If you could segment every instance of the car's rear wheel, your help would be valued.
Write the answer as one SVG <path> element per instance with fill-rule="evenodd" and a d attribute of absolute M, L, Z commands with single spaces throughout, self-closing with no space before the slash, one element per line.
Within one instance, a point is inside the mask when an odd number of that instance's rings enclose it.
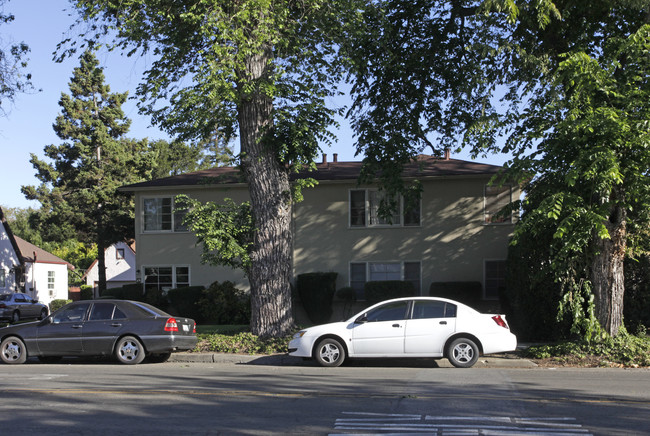
<path fill-rule="evenodd" d="M 327 338 L 320 341 L 317 345 L 315 351 L 315 359 L 321 366 L 330 367 L 336 367 L 341 365 L 344 361 L 346 357 L 346 353 L 344 348 L 338 340 L 331 338 Z"/>
<path fill-rule="evenodd" d="M 163 363 L 169 360 L 170 356 L 171 356 L 171 352 L 167 352 L 169 353 L 161 353 L 151 354 L 146 357 L 146 361 L 150 363 Z"/>
<path fill-rule="evenodd" d="M 11 364 L 21 364 L 25 362 L 27 358 L 27 351 L 23 342 L 20 338 L 16 337 L 9 337 L 4 339 L 0 345 L 0 358 L 4 363 Z"/>
<path fill-rule="evenodd" d="M 139 340 L 131 336 L 125 336 L 117 342 L 115 350 L 115 356 L 120 363 L 127 364 L 139 364 L 145 359 L 145 352 L 143 347 Z"/>
<path fill-rule="evenodd" d="M 19 322 L 20 320 L 20 315 L 19 311 L 14 311 L 12 314 L 11 322 L 14 323 L 14 324 Z"/>
<path fill-rule="evenodd" d="M 447 358 L 453 366 L 460 368 L 468 368 L 473 366 L 477 362 L 479 355 L 479 349 L 475 342 L 467 338 L 458 338 L 450 343 L 447 350 Z"/>

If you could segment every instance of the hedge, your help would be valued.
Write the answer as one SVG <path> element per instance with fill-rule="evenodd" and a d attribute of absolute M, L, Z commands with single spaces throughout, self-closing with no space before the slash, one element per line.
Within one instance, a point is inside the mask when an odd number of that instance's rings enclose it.
<path fill-rule="evenodd" d="M 324 323 L 329 321 L 333 313 L 332 303 L 334 295 L 336 291 L 336 279 L 339 273 L 333 272 L 316 272 L 297 275 L 296 287 L 304 308 L 310 320 L 314 323 L 319 324 Z"/>
<path fill-rule="evenodd" d="M 372 304 L 389 299 L 416 296 L 416 290 L 412 282 L 404 281 L 370 281 L 365 283 L 364 288 L 364 296 L 367 301 Z"/>

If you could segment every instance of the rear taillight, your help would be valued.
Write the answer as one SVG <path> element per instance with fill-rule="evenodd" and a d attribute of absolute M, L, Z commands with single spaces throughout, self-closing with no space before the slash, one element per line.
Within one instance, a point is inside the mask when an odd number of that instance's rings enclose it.
<path fill-rule="evenodd" d="M 1 308 L 3 309 L 7 307 L 6 304 L 2 303 L 0 303 L 0 308 Z"/>
<path fill-rule="evenodd" d="M 177 322 L 175 318 L 168 318 L 168 319 L 165 324 L 164 331 L 174 332 L 178 332 L 178 327 Z"/>
<path fill-rule="evenodd" d="M 504 328 L 509 329 L 508 325 L 507 324 L 503 318 L 499 315 L 496 315 L 492 317 L 492 318 L 496 324 Z"/>
<path fill-rule="evenodd" d="M 194 323 L 193 333 L 196 333 L 196 323 Z"/>

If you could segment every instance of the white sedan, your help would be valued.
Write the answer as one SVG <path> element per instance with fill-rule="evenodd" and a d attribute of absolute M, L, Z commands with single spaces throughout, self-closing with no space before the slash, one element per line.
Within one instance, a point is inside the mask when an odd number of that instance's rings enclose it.
<path fill-rule="evenodd" d="M 416 357 L 446 358 L 456 367 L 467 368 L 473 366 L 480 355 L 516 350 L 516 336 L 510 332 L 504 315 L 494 315 L 482 314 L 464 304 L 448 299 L 429 297 L 413 297 L 388 300 L 374 305 L 346 321 L 315 326 L 299 331 L 289 343 L 289 355 L 315 359 L 322 366 L 334 367 L 342 364 L 346 358 L 393 358 Z"/>

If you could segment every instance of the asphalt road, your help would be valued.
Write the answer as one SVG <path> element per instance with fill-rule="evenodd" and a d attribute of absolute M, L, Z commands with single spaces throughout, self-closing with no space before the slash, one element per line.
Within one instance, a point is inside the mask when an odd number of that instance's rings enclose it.
<path fill-rule="evenodd" d="M 323 368 L 295 361 L 261 362 L 253 360 L 246 363 L 203 363 L 172 361 L 167 363 L 124 366 L 104 361 L 66 361 L 52 366 L 29 361 L 26 365 L 0 365 L 0 434 L 25 435 L 221 435 L 306 434 L 323 435 L 380 434 L 439 435 L 650 435 L 650 371 L 643 369 L 563 369 L 508 367 L 445 368 L 431 363 L 398 361 L 387 364 L 360 362 L 338 368 Z"/>

